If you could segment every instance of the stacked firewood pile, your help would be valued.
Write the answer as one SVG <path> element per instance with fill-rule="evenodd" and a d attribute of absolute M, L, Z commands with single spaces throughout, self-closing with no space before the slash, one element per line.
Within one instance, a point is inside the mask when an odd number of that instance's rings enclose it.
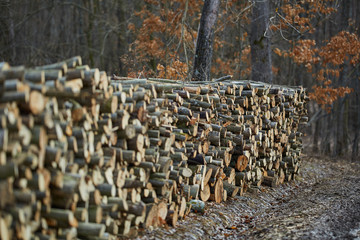
<path fill-rule="evenodd" d="M 307 122 L 305 105 L 307 100 L 306 92 L 300 87 L 291 88 L 250 81 L 236 81 L 189 83 L 158 79 L 132 79 L 115 77 L 111 79 L 106 73 L 82 64 L 80 57 L 74 57 L 58 63 L 29 69 L 19 66 L 15 67 L 0 62 L 0 239 L 37 239 L 106 239 L 136 234 L 138 229 L 166 225 L 176 226 L 178 219 L 182 219 L 189 213 L 191 206 L 187 202 L 192 199 L 220 202 L 249 190 L 257 189 L 261 184 L 273 186 L 293 179 L 299 168 L 299 157 L 302 147 L 298 125 Z"/>

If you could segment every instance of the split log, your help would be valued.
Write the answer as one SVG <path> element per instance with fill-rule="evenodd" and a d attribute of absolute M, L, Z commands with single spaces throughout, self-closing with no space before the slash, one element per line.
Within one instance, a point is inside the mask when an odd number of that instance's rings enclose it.
<path fill-rule="evenodd" d="M 211 201 L 215 201 L 216 203 L 220 203 L 223 199 L 224 188 L 223 186 L 223 182 L 220 177 L 216 182 L 214 187 L 211 187 L 210 190 L 211 194 L 210 195 L 210 199 Z"/>

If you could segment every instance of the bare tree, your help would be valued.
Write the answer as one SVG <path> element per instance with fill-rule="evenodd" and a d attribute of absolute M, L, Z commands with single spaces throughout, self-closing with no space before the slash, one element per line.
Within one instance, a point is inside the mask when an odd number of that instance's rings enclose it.
<path fill-rule="evenodd" d="M 272 72 L 271 49 L 271 41 L 269 35 L 265 33 L 269 25 L 269 0 L 255 0 L 255 4 L 253 6 L 251 18 L 251 31 L 250 35 L 251 55 L 251 61 L 252 71 L 251 76 L 253 80 L 271 83 L 272 81 Z"/>
<path fill-rule="evenodd" d="M 210 73 L 212 56 L 213 48 L 212 46 L 214 34 L 214 28 L 217 17 L 220 1 L 218 0 L 205 0 L 202 12 L 198 34 L 195 55 L 194 66 L 192 78 L 194 80 L 202 81 L 206 81 L 210 79 Z"/>

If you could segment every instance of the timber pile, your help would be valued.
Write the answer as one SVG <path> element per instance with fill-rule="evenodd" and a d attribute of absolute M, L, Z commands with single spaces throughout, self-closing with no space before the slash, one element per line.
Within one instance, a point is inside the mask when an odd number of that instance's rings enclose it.
<path fill-rule="evenodd" d="M 302 146 L 298 125 L 307 122 L 305 105 L 308 97 L 302 87 L 289 88 L 248 81 L 189 83 L 157 79 L 133 79 L 108 77 L 106 73 L 82 64 L 80 56 L 57 63 L 26 70 L 23 66 L 12 67 L 5 63 L 0 63 L 0 239 L 39 239 L 106 239 L 137 234 L 137 229 L 160 226 L 166 224 L 174 226 L 189 213 L 191 206 L 185 204 L 192 199 L 220 202 L 263 184 L 273 186 L 293 179 L 299 168 L 299 157 Z"/>

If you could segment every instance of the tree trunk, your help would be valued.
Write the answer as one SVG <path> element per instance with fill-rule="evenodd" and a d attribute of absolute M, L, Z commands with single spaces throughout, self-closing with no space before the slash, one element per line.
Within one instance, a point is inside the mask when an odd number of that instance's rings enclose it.
<path fill-rule="evenodd" d="M 14 19 L 13 13 L 9 8 L 9 33 L 11 45 L 11 61 L 14 62 L 15 62 L 16 56 L 16 51 L 15 36 Z M 11 5 L 11 1 L 9 0 L 7 2 L 7 4 Z"/>
<path fill-rule="evenodd" d="M 205 0 L 202 12 L 198 34 L 196 48 L 194 64 L 194 68 L 192 78 L 195 81 L 206 81 L 210 80 L 210 74 L 212 55 L 213 50 L 212 45 L 214 34 L 214 27 L 217 17 L 220 1 L 218 0 Z"/>
<path fill-rule="evenodd" d="M 272 83 L 272 74 L 271 51 L 271 43 L 269 35 L 267 28 L 269 24 L 269 0 L 262 0 L 260 1 L 255 1 L 252 11 L 251 22 L 251 32 L 250 37 L 251 53 L 252 79 L 256 81 L 261 81 L 269 83 Z"/>
<path fill-rule="evenodd" d="M 359 142 L 359 137 L 360 129 L 359 131 L 360 123 L 360 95 L 359 97 L 360 88 L 358 84 L 356 87 L 355 100 L 357 112 L 358 113 L 354 114 L 354 127 L 355 131 L 354 132 L 354 136 L 352 148 L 352 161 L 354 161 L 358 159 L 359 151 L 359 146 L 358 148 Z"/>
<path fill-rule="evenodd" d="M 318 141 L 320 133 L 320 126 L 321 122 L 320 121 L 322 120 L 318 119 L 315 124 L 315 130 L 313 136 L 313 152 L 315 152 L 319 151 Z"/>

